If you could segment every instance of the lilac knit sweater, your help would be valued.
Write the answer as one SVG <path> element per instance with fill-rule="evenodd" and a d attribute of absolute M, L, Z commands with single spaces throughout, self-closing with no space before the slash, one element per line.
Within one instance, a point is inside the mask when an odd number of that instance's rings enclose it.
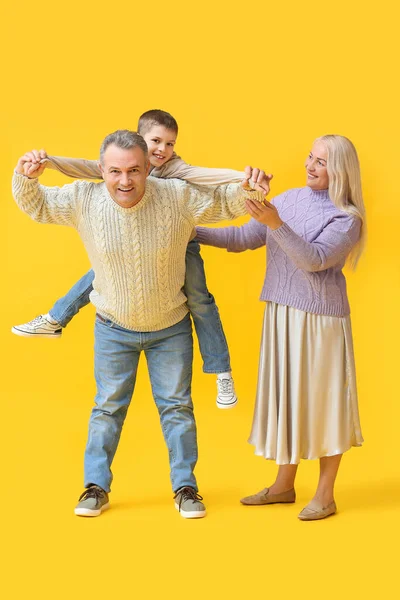
<path fill-rule="evenodd" d="M 241 227 L 209 228 L 197 227 L 197 239 L 200 243 L 228 249 L 228 251 L 237 252 L 267 246 L 267 269 L 261 299 L 293 307 L 308 312 L 339 317 L 348 315 L 350 311 L 346 289 L 346 282 L 342 270 L 347 256 L 359 239 L 361 223 L 359 219 L 337 209 L 331 201 L 327 190 L 315 191 L 308 187 L 290 190 L 274 198 L 273 203 L 276 207 L 284 224 L 274 231 L 253 219 Z"/>

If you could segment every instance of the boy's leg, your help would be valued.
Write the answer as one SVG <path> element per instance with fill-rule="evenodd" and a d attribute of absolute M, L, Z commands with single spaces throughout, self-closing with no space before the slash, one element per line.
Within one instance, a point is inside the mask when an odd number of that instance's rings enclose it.
<path fill-rule="evenodd" d="M 59 323 L 62 327 L 66 327 L 67 325 L 78 312 L 82 308 L 90 303 L 89 296 L 93 289 L 94 271 L 90 270 L 71 288 L 65 296 L 56 301 L 56 302 L 49 312 L 50 317 Z"/>
<path fill-rule="evenodd" d="M 230 408 L 236 405 L 237 400 L 231 375 L 230 357 L 227 343 L 219 313 L 214 297 L 209 292 L 207 287 L 203 261 L 200 252 L 200 245 L 195 239 L 188 243 L 186 255 L 186 271 L 184 291 L 187 297 L 187 304 L 193 319 L 199 343 L 200 350 L 203 360 L 203 372 L 208 373 L 214 373 L 218 375 L 217 385 L 218 387 L 217 406 L 221 408 Z"/>
<path fill-rule="evenodd" d="M 161 425 L 169 452 L 171 484 L 174 492 L 183 487 L 189 486 L 197 490 L 197 486 L 194 470 L 198 458 L 196 425 L 195 421 L 191 396 L 191 390 L 193 347 L 192 329 L 189 314 L 180 323 L 163 330 L 144 334 L 144 347 L 152 388 L 153 396 L 159 412 Z"/>
<path fill-rule="evenodd" d="M 57 338 L 61 336 L 62 330 L 79 311 L 82 308 L 89 303 L 89 295 L 93 288 L 92 284 L 94 277 L 92 269 L 82 277 L 69 291 L 66 295 L 58 300 L 50 310 L 49 313 L 40 315 L 31 321 L 23 324 L 12 327 L 12 332 L 18 335 L 26 337 L 40 337 Z"/>
<path fill-rule="evenodd" d="M 124 330 L 97 315 L 95 329 L 95 376 L 97 385 L 96 404 L 92 411 L 89 424 L 89 432 L 85 455 L 85 487 L 96 485 L 109 492 L 112 479 L 111 466 L 118 444 L 123 425 L 133 392 L 135 383 L 140 353 L 140 335 L 135 332 Z"/>

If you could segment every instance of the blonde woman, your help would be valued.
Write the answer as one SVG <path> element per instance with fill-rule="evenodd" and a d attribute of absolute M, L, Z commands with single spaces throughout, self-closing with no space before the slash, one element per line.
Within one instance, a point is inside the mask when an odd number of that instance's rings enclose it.
<path fill-rule="evenodd" d="M 253 505 L 295 502 L 294 484 L 300 459 L 320 459 L 320 476 L 315 495 L 299 515 L 300 520 L 317 520 L 335 514 L 334 485 L 342 454 L 353 446 L 360 446 L 363 441 L 359 419 L 352 337 L 345 278 L 342 269 L 347 261 L 355 269 L 365 242 L 365 212 L 362 196 L 359 163 L 355 148 L 348 138 L 336 135 L 326 135 L 316 140 L 306 161 L 307 187 L 290 190 L 261 205 L 249 200 L 247 206 L 252 219 L 245 226 L 212 229 L 197 227 L 197 238 L 201 243 L 225 248 L 234 253 L 267 245 L 267 268 L 261 299 L 266 301 L 261 347 L 257 396 L 250 441 L 255 447 L 256 454 L 275 460 L 279 467 L 275 482 L 268 488 L 241 500 L 242 504 Z"/>

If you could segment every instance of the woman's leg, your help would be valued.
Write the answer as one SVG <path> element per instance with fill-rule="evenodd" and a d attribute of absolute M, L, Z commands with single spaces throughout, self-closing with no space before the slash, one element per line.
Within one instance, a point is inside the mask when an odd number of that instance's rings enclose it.
<path fill-rule="evenodd" d="M 318 510 L 329 506 L 334 500 L 334 486 L 340 463 L 343 454 L 339 454 L 333 456 L 320 458 L 320 473 L 318 485 L 316 492 L 313 498 L 307 506 L 307 508 Z"/>

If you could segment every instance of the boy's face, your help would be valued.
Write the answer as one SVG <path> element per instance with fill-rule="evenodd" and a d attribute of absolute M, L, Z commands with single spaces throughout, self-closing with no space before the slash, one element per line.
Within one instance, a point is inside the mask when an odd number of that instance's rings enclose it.
<path fill-rule="evenodd" d="M 146 133 L 143 136 L 147 144 L 149 153 L 149 158 L 150 162 L 153 167 L 160 167 L 168 161 L 173 155 L 177 135 L 174 131 L 159 125 L 155 125 Z"/>

